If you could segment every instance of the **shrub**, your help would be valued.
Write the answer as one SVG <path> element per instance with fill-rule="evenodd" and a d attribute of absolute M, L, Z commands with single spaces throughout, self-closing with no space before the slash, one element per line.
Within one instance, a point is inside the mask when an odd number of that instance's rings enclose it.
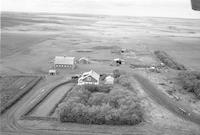
<path fill-rule="evenodd" d="M 121 90 L 123 89 L 114 89 L 112 90 L 108 93 L 95 91 L 92 92 L 87 89 L 84 87 L 77 86 L 79 87 L 77 87 L 71 91 L 69 95 L 65 101 L 59 105 L 58 110 L 57 109 L 59 116 L 61 122 L 74 122 L 86 124 L 97 124 L 118 125 L 134 125 L 140 123 L 143 119 L 142 110 L 138 100 L 134 94 L 128 90 L 127 89 Z"/>
<path fill-rule="evenodd" d="M 110 85 L 83 85 L 85 86 L 81 86 L 83 87 L 89 91 L 92 92 L 103 92 L 107 93 L 110 92 L 111 88 L 112 90 L 112 86 Z"/>
<path fill-rule="evenodd" d="M 130 90 L 134 90 L 134 89 L 131 84 L 129 77 L 126 75 L 121 75 L 120 77 L 116 79 L 115 83 L 117 83 L 123 86 L 124 87 L 125 87 Z"/>
<path fill-rule="evenodd" d="M 119 70 L 118 69 L 114 69 L 116 70 L 113 70 L 113 77 L 116 78 L 120 77 L 121 74 Z"/>
<path fill-rule="evenodd" d="M 194 71 L 189 71 L 185 72 L 182 72 L 178 74 L 178 77 L 182 86 L 185 91 L 194 93 L 197 97 L 198 98 L 200 99 L 200 72 Z"/>

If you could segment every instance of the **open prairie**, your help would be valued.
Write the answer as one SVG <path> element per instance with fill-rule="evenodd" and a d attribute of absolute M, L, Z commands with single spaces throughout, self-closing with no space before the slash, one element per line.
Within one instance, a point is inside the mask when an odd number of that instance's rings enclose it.
<path fill-rule="evenodd" d="M 158 49 L 166 51 L 173 57 L 185 66 L 196 70 L 200 70 L 200 26 L 199 28 L 200 20 L 184 19 L 161 18 L 133 17 L 101 16 L 65 14 L 39 14 L 17 13 L 2 13 L 1 56 L 2 74 L 32 73 L 43 74 L 47 72 L 50 66 L 51 59 L 56 55 L 61 55 L 81 57 L 83 56 L 95 58 L 104 58 L 108 59 L 114 57 L 109 53 L 110 49 L 102 49 L 95 46 L 112 46 L 126 48 L 131 48 L 137 51 L 150 51 Z M 93 51 L 89 53 L 82 51 L 77 51 L 75 50 L 88 49 Z M 102 56 L 101 50 L 104 52 Z"/>

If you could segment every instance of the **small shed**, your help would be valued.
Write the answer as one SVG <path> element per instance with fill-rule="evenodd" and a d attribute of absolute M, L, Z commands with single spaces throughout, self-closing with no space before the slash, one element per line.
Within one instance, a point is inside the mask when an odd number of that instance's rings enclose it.
<path fill-rule="evenodd" d="M 79 79 L 78 80 L 78 85 L 82 85 L 89 84 L 98 85 L 99 83 L 100 75 L 95 72 L 96 71 L 91 70 L 91 71 L 83 73 Z"/>
<path fill-rule="evenodd" d="M 56 75 L 56 70 L 54 69 L 50 69 L 49 71 L 49 75 L 53 75 L 51 76 Z"/>
<path fill-rule="evenodd" d="M 114 77 L 113 77 L 110 75 L 106 77 L 105 80 L 105 84 L 114 84 Z"/>
<path fill-rule="evenodd" d="M 124 64 L 125 64 L 125 60 L 118 58 L 117 58 L 113 60 L 112 65 L 118 66 Z"/>
<path fill-rule="evenodd" d="M 90 62 L 88 58 L 86 57 L 81 57 L 78 62 L 80 64 L 90 64 Z"/>
<path fill-rule="evenodd" d="M 54 67 L 57 68 L 67 68 L 74 69 L 75 67 L 75 57 L 71 57 L 61 56 L 56 56 L 54 60 Z"/>

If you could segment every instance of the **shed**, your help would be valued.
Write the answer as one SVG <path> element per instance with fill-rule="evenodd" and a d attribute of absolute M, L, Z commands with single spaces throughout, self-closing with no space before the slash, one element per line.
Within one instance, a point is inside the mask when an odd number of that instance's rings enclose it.
<path fill-rule="evenodd" d="M 95 72 L 96 71 L 91 70 L 91 71 L 83 73 L 79 79 L 78 80 L 78 85 L 82 85 L 89 84 L 98 85 L 99 83 L 99 81 L 100 75 Z"/>
<path fill-rule="evenodd" d="M 56 75 L 56 70 L 54 69 L 50 69 L 49 71 L 49 75 Z"/>
<path fill-rule="evenodd" d="M 114 65 L 118 66 L 124 64 L 125 64 L 125 60 L 118 58 L 117 58 L 113 60 L 112 65 Z"/>
<path fill-rule="evenodd" d="M 57 68 L 69 68 L 74 69 L 75 67 L 75 57 L 71 57 L 61 56 L 56 56 L 54 60 L 54 67 Z"/>
<path fill-rule="evenodd" d="M 114 77 L 113 77 L 110 75 L 106 77 L 105 80 L 105 84 L 114 84 Z"/>
<path fill-rule="evenodd" d="M 81 64 L 90 64 L 90 62 L 88 58 L 86 57 L 81 57 L 78 62 Z"/>

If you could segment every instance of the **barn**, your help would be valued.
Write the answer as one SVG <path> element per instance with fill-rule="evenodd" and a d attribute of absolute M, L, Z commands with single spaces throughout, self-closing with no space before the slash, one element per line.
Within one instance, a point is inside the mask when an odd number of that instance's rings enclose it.
<path fill-rule="evenodd" d="M 75 67 L 75 57 L 71 57 L 61 56 L 56 56 L 54 60 L 54 67 L 57 68 L 67 68 L 74 69 Z"/>
<path fill-rule="evenodd" d="M 98 85 L 99 83 L 99 81 L 100 75 L 95 72 L 96 71 L 91 70 L 91 71 L 83 73 L 79 79 L 78 80 L 78 85 L 83 85 L 87 84 Z"/>

